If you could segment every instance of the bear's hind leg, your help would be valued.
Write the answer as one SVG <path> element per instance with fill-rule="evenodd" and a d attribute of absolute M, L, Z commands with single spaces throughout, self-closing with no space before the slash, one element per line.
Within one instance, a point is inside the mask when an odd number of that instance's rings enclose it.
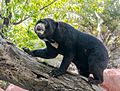
<path fill-rule="evenodd" d="M 89 66 L 89 70 L 92 75 L 93 73 L 93 77 L 89 77 L 88 80 L 90 83 L 95 84 L 97 85 L 102 83 L 103 81 L 103 73 L 104 69 L 100 67 L 100 66 L 95 63 L 93 65 Z"/>
<path fill-rule="evenodd" d="M 90 73 L 88 71 L 84 70 L 84 71 L 81 69 L 78 71 L 80 75 L 85 77 L 88 78 Z"/>

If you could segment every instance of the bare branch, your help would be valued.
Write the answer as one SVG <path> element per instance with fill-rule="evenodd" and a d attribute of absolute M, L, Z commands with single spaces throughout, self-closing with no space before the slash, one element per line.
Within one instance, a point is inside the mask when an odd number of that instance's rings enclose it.
<path fill-rule="evenodd" d="M 22 20 L 19 21 L 15 23 L 11 23 L 14 25 L 17 25 L 21 23 L 31 17 L 29 16 L 28 16 Z"/>
<path fill-rule="evenodd" d="M 54 3 L 54 2 L 58 0 L 54 0 L 54 1 L 47 5 L 41 8 L 40 10 L 42 10 L 47 7 Z"/>
<path fill-rule="evenodd" d="M 104 21 L 103 20 L 97 12 L 95 10 L 95 14 L 97 18 L 97 26 L 98 36 L 97 34 L 98 40 L 99 38 L 102 42 L 103 40 L 103 35 L 100 33 L 102 33 L 102 29 L 100 28 L 103 26 L 101 26 Z"/>

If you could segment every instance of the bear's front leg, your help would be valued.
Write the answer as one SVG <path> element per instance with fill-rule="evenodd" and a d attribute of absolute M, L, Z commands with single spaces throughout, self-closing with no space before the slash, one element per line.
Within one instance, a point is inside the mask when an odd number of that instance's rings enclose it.
<path fill-rule="evenodd" d="M 29 48 L 23 47 L 22 48 L 23 50 L 30 55 L 33 56 L 33 54 L 30 50 Z"/>
<path fill-rule="evenodd" d="M 72 54 L 67 55 L 69 54 L 66 55 L 64 56 L 61 64 L 59 68 L 57 69 L 53 69 L 49 74 L 50 76 L 57 77 L 61 75 L 65 74 L 68 67 L 72 61 L 74 57 Z"/>

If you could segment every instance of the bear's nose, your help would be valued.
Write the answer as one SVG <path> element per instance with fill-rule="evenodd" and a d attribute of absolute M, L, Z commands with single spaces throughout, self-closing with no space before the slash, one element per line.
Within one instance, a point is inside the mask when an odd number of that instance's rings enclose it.
<path fill-rule="evenodd" d="M 37 26 L 37 30 L 41 30 L 41 27 L 39 26 Z"/>

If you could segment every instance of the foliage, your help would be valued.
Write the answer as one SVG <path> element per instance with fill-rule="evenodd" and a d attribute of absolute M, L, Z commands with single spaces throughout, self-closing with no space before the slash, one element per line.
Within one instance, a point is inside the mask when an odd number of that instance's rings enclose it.
<path fill-rule="evenodd" d="M 102 40 L 107 44 L 105 45 L 111 45 L 111 41 L 112 37 L 114 37 L 118 38 L 118 36 L 109 36 L 109 34 L 116 30 L 120 22 L 120 9 L 119 11 L 120 5 L 120 0 L 71 0 L 52 0 L 54 1 L 48 0 L 7 0 L 11 2 L 7 3 L 3 0 L 2 1 L 0 0 L 0 10 L 1 10 L 0 14 L 2 17 L 0 21 L 0 22 L 4 21 L 7 17 L 10 19 L 8 27 L 3 29 L 5 34 L 6 34 L 6 38 L 10 39 L 12 42 L 21 48 L 22 46 L 26 46 L 32 49 L 42 47 L 44 47 L 44 43 L 40 40 L 38 38 L 34 32 L 33 30 L 35 25 L 36 21 L 41 18 L 49 17 L 53 18 L 58 21 L 63 21 L 68 23 L 72 25 L 76 28 L 81 29 L 81 31 L 83 31 L 94 34 L 96 36 L 98 36 L 99 32 L 97 29 L 99 24 L 98 19 L 98 18 L 95 13 L 96 12 L 104 22 L 100 25 L 101 29 Z"/>

